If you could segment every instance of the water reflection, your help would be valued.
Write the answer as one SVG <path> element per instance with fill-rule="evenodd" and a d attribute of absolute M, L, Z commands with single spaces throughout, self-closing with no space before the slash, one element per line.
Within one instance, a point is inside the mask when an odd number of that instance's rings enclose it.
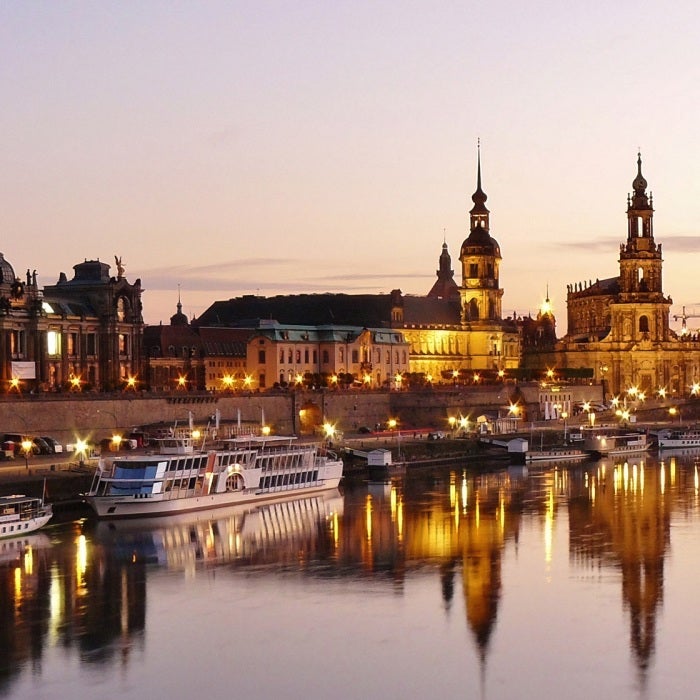
<path fill-rule="evenodd" d="M 476 473 L 461 468 L 428 470 L 380 483 L 360 483 L 345 490 L 302 499 L 145 521 L 102 523 L 76 521 L 24 539 L 0 542 L 0 692 L 11 690 L 15 678 L 26 670 L 40 675 L 43 657 L 49 648 L 61 648 L 87 666 L 116 664 L 128 669 L 132 654 L 147 655 L 146 626 L 160 623 L 147 615 L 149 596 L 164 572 L 174 581 L 195 580 L 219 570 L 250 570 L 271 578 L 292 570 L 320 580 L 373 580 L 399 596 L 406 596 L 407 581 L 418 572 L 436 577 L 436 594 L 447 616 L 458 610 L 480 665 L 483 681 L 504 597 L 515 587 L 534 584 L 515 580 L 503 564 L 510 550 L 517 553 L 524 531 L 537 533 L 544 572 L 549 582 L 557 558 L 556 533 L 567 531 L 568 566 L 573 576 L 600 578 L 607 571 L 621 592 L 621 605 L 629 624 L 629 648 L 643 685 L 657 646 L 657 620 L 664 603 L 664 564 L 670 550 L 672 519 L 691 519 L 699 510 L 699 480 L 695 453 L 663 454 L 661 461 L 644 456 L 636 460 Z M 533 599 L 547 594 L 534 587 L 529 592 Z M 571 606 L 580 592 L 570 588 Z"/>

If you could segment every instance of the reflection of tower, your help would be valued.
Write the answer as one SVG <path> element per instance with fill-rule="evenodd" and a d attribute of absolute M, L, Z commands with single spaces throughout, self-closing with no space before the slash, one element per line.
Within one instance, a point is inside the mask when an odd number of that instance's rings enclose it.
<path fill-rule="evenodd" d="M 471 519 L 460 524 L 466 526 L 467 530 L 463 555 L 463 581 L 467 619 L 470 628 L 475 637 L 479 649 L 480 659 L 484 662 L 487 654 L 489 642 L 496 620 L 501 588 L 501 553 L 503 545 L 503 531 L 494 519 L 479 518 L 479 520 Z"/>
<path fill-rule="evenodd" d="M 610 564 L 610 552 L 619 563 L 622 579 L 623 600 L 630 613 L 630 643 L 640 673 L 645 674 L 655 649 L 656 615 L 663 598 L 663 564 L 670 531 L 671 494 L 664 489 L 664 467 L 655 468 L 624 464 L 618 464 L 604 482 L 590 487 L 588 504 L 578 501 L 569 503 L 571 552 L 583 561 L 593 560 L 596 565 Z"/>

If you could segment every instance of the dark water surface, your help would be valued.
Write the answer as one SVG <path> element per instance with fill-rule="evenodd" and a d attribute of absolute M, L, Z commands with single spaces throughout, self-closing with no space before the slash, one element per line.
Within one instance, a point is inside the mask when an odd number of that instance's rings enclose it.
<path fill-rule="evenodd" d="M 699 452 L 633 459 L 522 470 L 495 469 L 480 475 L 459 465 L 413 473 L 384 484 L 353 483 L 327 495 L 254 508 L 114 525 L 79 520 L 52 526 L 31 538 L 23 553 L 16 541 L 0 540 L 0 696 L 14 698 L 246 698 L 251 700 L 275 698 L 586 698 L 695 698 L 700 689 L 700 516 Z"/>

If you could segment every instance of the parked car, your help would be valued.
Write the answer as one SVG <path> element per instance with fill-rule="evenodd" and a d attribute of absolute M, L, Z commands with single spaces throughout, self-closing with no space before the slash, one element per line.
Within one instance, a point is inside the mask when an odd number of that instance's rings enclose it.
<path fill-rule="evenodd" d="M 368 434 L 372 433 L 372 429 L 366 426 L 362 426 L 358 428 L 358 433 L 364 434 Z"/>
<path fill-rule="evenodd" d="M 3 448 L 7 450 L 13 449 L 15 455 L 18 455 L 22 453 L 22 443 L 25 437 L 19 434 L 5 434 L 3 438 Z M 39 448 L 32 444 L 31 453 L 34 454 L 39 454 Z"/>
<path fill-rule="evenodd" d="M 32 440 L 33 446 L 37 448 L 35 454 L 39 454 L 46 455 L 53 454 L 53 448 L 46 443 L 41 437 L 34 437 Z"/>
<path fill-rule="evenodd" d="M 444 439 L 448 436 L 442 431 L 436 431 L 428 434 L 428 440 L 437 440 Z"/>
<path fill-rule="evenodd" d="M 55 438 L 48 436 L 40 436 L 47 444 L 52 450 L 52 454 L 60 453 L 63 451 L 63 447 Z"/>

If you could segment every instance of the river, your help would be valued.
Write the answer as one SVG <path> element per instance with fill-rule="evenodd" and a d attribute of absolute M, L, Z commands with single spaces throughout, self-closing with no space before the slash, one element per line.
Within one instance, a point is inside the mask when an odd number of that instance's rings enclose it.
<path fill-rule="evenodd" d="M 357 480 L 323 496 L 162 520 L 108 524 L 82 518 L 56 523 L 25 541 L 0 540 L 0 696 L 16 699 L 82 698 L 336 698 L 532 698 L 603 699 L 696 697 L 700 679 L 694 639 L 699 626 L 700 488 L 696 451 L 579 464 L 509 469 L 487 464 L 419 469 L 381 484 Z"/>

